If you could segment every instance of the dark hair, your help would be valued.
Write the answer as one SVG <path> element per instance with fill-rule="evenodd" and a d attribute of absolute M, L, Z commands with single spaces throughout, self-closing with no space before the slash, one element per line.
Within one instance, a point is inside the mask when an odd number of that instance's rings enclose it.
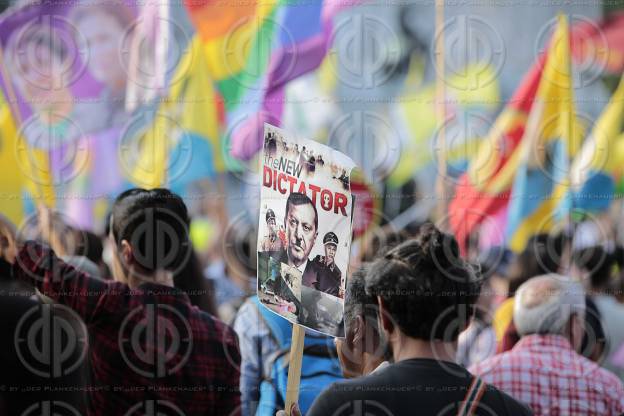
<path fill-rule="evenodd" d="M 598 288 L 602 287 L 609 282 L 613 266 L 615 262 L 614 256 L 606 252 L 602 246 L 592 246 L 576 250 L 573 252 L 572 257 L 575 265 L 580 269 L 589 272 L 589 278 L 592 288 Z"/>
<path fill-rule="evenodd" d="M 563 249 L 564 241 L 561 235 L 552 236 L 547 234 L 539 234 L 531 237 L 528 241 L 525 249 L 511 262 L 509 270 L 509 297 L 513 297 L 520 286 L 531 278 L 545 274 L 558 273 Z"/>
<path fill-rule="evenodd" d="M 233 270 L 238 273 L 246 275 L 248 277 L 256 275 L 257 259 L 257 252 L 255 248 L 257 233 L 256 228 L 244 221 L 234 221 L 229 226 L 223 238 L 223 250 L 226 272 L 229 275 Z"/>
<path fill-rule="evenodd" d="M 289 195 L 286 204 L 286 210 L 284 220 L 286 222 L 291 205 L 297 206 L 302 205 L 309 204 L 313 207 L 315 215 L 314 220 L 315 230 L 318 230 L 318 214 L 317 209 L 315 205 L 309 197 L 302 193 L 294 192 Z"/>
<path fill-rule="evenodd" d="M 453 236 L 443 233 L 430 223 L 426 223 L 421 227 L 418 235 L 392 249 L 381 258 L 374 262 L 367 277 L 366 294 L 381 297 L 388 312 L 405 335 L 418 339 L 454 341 L 472 317 L 474 304 L 479 297 L 480 285 L 475 267 L 460 258 L 458 244 Z"/>
<path fill-rule="evenodd" d="M 372 262 L 384 254 L 389 250 L 395 247 L 399 244 L 410 238 L 403 230 L 397 231 L 389 228 L 387 229 L 381 227 L 373 231 L 368 238 L 364 240 L 362 258 L 363 261 L 368 262 Z"/>
<path fill-rule="evenodd" d="M 186 206 L 179 196 L 166 189 L 159 188 L 150 190 L 135 188 L 124 192 L 117 197 L 113 205 L 111 226 L 114 240 L 118 247 L 124 239 L 133 247 L 135 259 L 139 265 L 148 271 L 154 271 L 158 269 L 176 270 L 182 267 L 191 254 L 192 249 L 188 234 L 189 220 Z M 164 246 L 153 246 L 160 243 Z"/>
<path fill-rule="evenodd" d="M 191 250 L 190 257 L 177 272 L 173 275 L 174 287 L 184 291 L 189 297 L 191 304 L 208 313 L 217 316 L 217 310 L 210 282 L 203 274 L 202 265 L 195 251 Z"/>
<path fill-rule="evenodd" d="M 102 262 L 103 248 L 103 244 L 101 238 L 93 232 L 86 230 L 80 230 L 79 233 L 83 238 L 79 239 L 75 254 L 77 255 L 86 257 L 93 262 L 98 265 Z"/>
<path fill-rule="evenodd" d="M 371 263 L 364 263 L 358 270 L 354 271 L 347 281 L 344 304 L 344 321 L 345 327 L 349 327 L 352 321 L 359 315 L 363 315 L 368 319 L 370 318 L 376 322 L 376 298 L 366 293 L 366 275 L 370 271 Z"/>

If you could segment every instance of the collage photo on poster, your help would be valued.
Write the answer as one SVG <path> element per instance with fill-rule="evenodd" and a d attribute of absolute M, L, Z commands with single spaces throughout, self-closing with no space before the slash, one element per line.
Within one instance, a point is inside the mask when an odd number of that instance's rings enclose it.
<path fill-rule="evenodd" d="M 265 306 L 292 322 L 331 336 L 342 336 L 342 326 L 345 284 L 347 280 L 352 228 L 353 197 L 350 191 L 350 174 L 355 165 L 351 159 L 341 153 L 315 141 L 298 138 L 278 128 L 265 124 L 263 151 L 261 159 L 261 197 L 258 242 L 258 297 Z"/>

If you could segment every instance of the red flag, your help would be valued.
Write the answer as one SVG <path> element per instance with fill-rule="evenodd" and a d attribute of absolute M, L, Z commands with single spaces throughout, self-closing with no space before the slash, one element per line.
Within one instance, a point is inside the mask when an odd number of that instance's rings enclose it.
<path fill-rule="evenodd" d="M 506 108 L 499 115 L 486 140 L 471 163 L 467 172 L 463 174 L 456 187 L 454 197 L 449 206 L 449 224 L 464 253 L 467 238 L 488 216 L 492 215 L 507 204 L 512 184 L 515 161 L 512 156 L 522 138 L 525 129 L 527 116 L 532 106 L 540 79 L 546 55 L 544 53 L 525 76 Z"/>

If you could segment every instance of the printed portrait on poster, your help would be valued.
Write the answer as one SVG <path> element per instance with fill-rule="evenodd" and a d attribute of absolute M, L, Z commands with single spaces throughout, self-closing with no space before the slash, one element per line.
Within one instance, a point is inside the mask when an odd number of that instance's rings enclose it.
<path fill-rule="evenodd" d="M 350 174 L 355 164 L 346 155 L 314 141 L 297 138 L 278 128 L 265 124 L 264 141 L 262 160 L 261 204 L 258 241 L 258 296 L 266 306 L 293 322 L 332 336 L 340 336 L 343 307 L 344 289 L 348 268 L 352 228 L 353 200 L 350 190 Z"/>

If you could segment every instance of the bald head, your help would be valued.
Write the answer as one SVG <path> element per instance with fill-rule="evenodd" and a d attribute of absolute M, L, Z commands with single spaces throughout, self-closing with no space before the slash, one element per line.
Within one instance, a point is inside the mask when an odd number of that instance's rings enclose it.
<path fill-rule="evenodd" d="M 584 291 L 580 283 L 572 281 L 563 276 L 553 274 L 549 274 L 533 278 L 521 285 L 516 294 L 514 305 L 514 323 L 520 336 L 532 334 L 552 334 L 565 335 L 567 325 L 574 314 L 584 319 L 585 307 Z"/>

